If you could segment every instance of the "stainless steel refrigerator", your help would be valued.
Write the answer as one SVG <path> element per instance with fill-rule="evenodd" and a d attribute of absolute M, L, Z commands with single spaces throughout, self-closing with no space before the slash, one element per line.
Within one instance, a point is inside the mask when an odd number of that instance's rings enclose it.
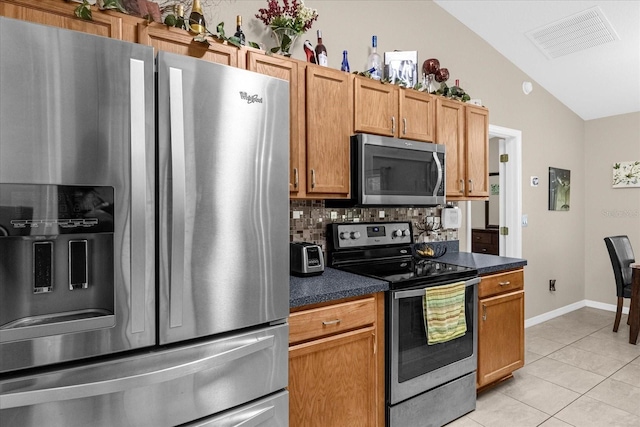
<path fill-rule="evenodd" d="M 288 424 L 288 322 L 289 276 L 288 235 L 288 83 L 256 73 L 162 52 L 157 55 L 148 47 L 0 17 L 0 425 L 41 426 L 232 426 L 280 426 Z"/>

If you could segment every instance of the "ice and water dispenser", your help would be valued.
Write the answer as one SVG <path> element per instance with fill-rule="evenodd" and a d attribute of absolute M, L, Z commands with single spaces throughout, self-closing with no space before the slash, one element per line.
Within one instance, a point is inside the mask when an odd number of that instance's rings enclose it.
<path fill-rule="evenodd" d="M 114 326 L 115 321 L 114 270 L 114 188 L 107 186 L 76 186 L 33 184 L 3 184 L 0 190 L 0 342 L 8 342 Z"/>

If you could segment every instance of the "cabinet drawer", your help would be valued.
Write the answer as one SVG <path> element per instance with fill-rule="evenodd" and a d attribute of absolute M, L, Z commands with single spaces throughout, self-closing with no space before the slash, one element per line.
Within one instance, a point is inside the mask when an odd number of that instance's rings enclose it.
<path fill-rule="evenodd" d="M 493 275 L 482 277 L 479 286 L 479 298 L 485 297 L 505 292 L 523 289 L 524 282 L 523 271 L 524 270 L 520 269 L 502 273 L 498 273 Z"/>
<path fill-rule="evenodd" d="M 473 232 L 472 235 L 472 239 L 473 243 L 479 243 L 490 244 L 494 243 L 492 238 L 493 234 L 492 233 L 478 232 Z"/>
<path fill-rule="evenodd" d="M 479 253 L 497 255 L 499 254 L 499 250 L 495 244 L 477 243 L 474 241 L 472 244 L 472 252 L 477 253 Z"/>
<path fill-rule="evenodd" d="M 368 297 L 366 298 L 292 313 L 289 318 L 290 338 L 290 344 L 326 336 L 364 326 L 374 324 L 376 317 L 375 297 Z"/>

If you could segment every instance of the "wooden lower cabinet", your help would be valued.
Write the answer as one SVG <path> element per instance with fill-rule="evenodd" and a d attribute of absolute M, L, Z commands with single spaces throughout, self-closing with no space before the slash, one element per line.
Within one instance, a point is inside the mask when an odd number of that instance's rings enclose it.
<path fill-rule="evenodd" d="M 342 300 L 333 304 L 305 307 L 291 314 L 290 319 L 289 378 L 290 407 L 289 426 L 310 427 L 314 426 L 331 427 L 355 426 L 370 427 L 384 426 L 384 297 L 381 293 L 349 300 Z"/>
<path fill-rule="evenodd" d="M 513 371 L 524 366 L 525 347 L 524 342 L 524 287 L 523 269 L 519 269 L 482 277 L 479 287 L 478 330 L 478 355 L 477 386 L 479 390 L 511 377 Z"/>

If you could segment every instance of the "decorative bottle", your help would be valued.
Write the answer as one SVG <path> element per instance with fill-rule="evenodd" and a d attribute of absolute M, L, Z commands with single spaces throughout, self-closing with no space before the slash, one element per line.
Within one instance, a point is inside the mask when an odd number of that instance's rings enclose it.
<path fill-rule="evenodd" d="M 373 35 L 372 38 L 372 47 L 371 52 L 367 60 L 367 70 L 372 78 L 376 80 L 381 80 L 382 76 L 382 60 L 381 56 L 377 52 L 377 36 Z"/>
<path fill-rule="evenodd" d="M 348 60 L 348 54 L 347 50 L 344 50 L 343 53 L 343 57 L 341 65 L 341 71 L 350 72 L 350 68 Z"/>
<path fill-rule="evenodd" d="M 175 26 L 182 29 L 187 29 L 184 16 L 184 8 L 183 4 L 177 4 L 175 7 L 176 14 L 177 18 L 176 24 Z"/>
<path fill-rule="evenodd" d="M 197 34 L 201 34 L 206 32 L 206 24 L 202 9 L 200 0 L 194 0 L 191 12 L 189 18 L 189 28 L 191 32 Z"/>
<path fill-rule="evenodd" d="M 315 48 L 316 59 L 318 64 L 322 66 L 328 66 L 328 62 L 327 51 L 322 41 L 322 34 L 320 30 L 317 30 L 317 44 Z"/>
<path fill-rule="evenodd" d="M 307 58 L 307 62 L 311 63 L 316 64 L 316 59 L 313 46 L 309 40 L 305 40 L 303 47 Z"/>
<path fill-rule="evenodd" d="M 242 25 L 242 19 L 241 15 L 237 15 L 236 22 L 236 31 L 234 35 L 234 37 L 238 38 L 241 45 L 245 45 L 246 44 L 246 40 L 245 35 L 241 27 Z"/>

